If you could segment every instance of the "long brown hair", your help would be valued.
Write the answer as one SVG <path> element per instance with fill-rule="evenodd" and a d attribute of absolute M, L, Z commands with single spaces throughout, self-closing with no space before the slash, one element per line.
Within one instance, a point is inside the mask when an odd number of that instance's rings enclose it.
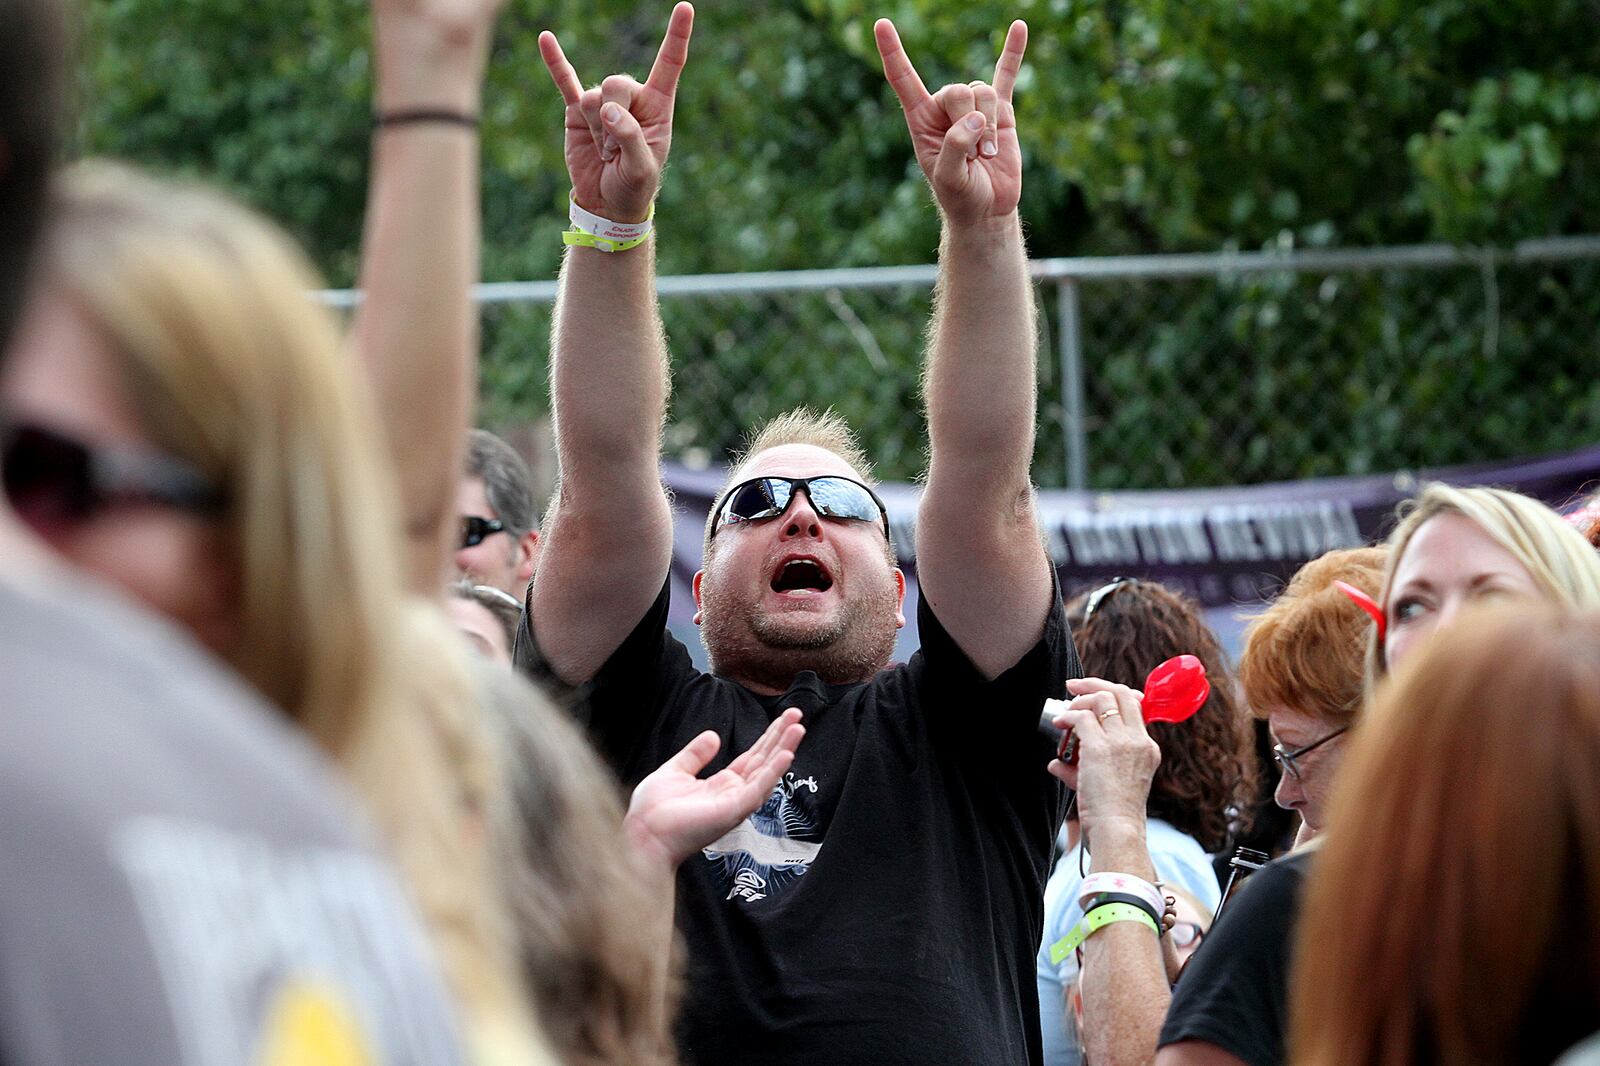
<path fill-rule="evenodd" d="M 1361 725 L 1334 792 L 1327 841 L 1313 867 L 1297 938 L 1292 994 L 1292 1061 L 1315 1066 L 1354 1063 L 1546 1063 L 1600 1025 L 1600 862 L 1600 615 L 1548 606 L 1487 608 L 1463 620 L 1395 673 Z"/>
<path fill-rule="evenodd" d="M 1206 851 L 1219 851 L 1229 844 L 1229 808 L 1241 805 L 1255 786 L 1255 769 L 1249 720 L 1237 698 L 1228 659 L 1194 601 L 1153 581 L 1127 580 L 1099 596 L 1094 610 L 1084 619 L 1091 592 L 1078 595 L 1067 604 L 1067 615 L 1086 675 L 1142 689 L 1149 671 L 1170 657 L 1194 653 L 1204 664 L 1212 687 L 1208 702 L 1189 720 L 1179 725 L 1154 724 L 1150 731 L 1162 751 L 1146 811 L 1196 839 Z"/>

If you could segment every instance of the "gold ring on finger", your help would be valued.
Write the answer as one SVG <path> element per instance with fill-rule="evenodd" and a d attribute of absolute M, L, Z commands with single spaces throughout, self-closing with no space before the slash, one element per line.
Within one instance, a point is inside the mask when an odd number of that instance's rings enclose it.
<path fill-rule="evenodd" d="M 1103 713 L 1098 716 L 1099 721 L 1103 723 L 1112 716 L 1119 716 L 1123 713 L 1118 709 L 1113 709 Z"/>

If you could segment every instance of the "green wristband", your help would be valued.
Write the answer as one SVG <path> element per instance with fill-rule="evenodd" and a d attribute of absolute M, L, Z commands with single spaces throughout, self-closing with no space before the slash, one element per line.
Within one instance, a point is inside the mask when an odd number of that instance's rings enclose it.
<path fill-rule="evenodd" d="M 1159 927 L 1142 908 L 1123 903 L 1110 903 L 1093 908 L 1067 935 L 1051 945 L 1049 954 L 1052 965 L 1058 965 L 1077 949 L 1094 933 L 1105 926 L 1119 922 L 1137 922 L 1143 924 L 1159 936 Z"/>
<path fill-rule="evenodd" d="M 620 252 L 629 250 L 645 243 L 650 237 L 649 233 L 630 240 L 618 241 L 573 229 L 562 232 L 563 245 L 594 248 L 604 252 Z"/>

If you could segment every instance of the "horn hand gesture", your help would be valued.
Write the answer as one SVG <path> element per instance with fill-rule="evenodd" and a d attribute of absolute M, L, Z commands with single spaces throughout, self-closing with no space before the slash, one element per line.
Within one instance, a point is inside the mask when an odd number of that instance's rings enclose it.
<path fill-rule="evenodd" d="M 930 95 L 908 56 L 890 19 L 880 19 L 875 26 L 875 36 L 885 75 L 902 106 L 918 160 L 943 212 L 954 223 L 974 223 L 1015 212 L 1020 199 L 1022 170 L 1012 97 L 1027 41 L 1027 25 L 1020 20 L 1011 23 L 991 84 L 980 81 L 947 85 Z"/>
<path fill-rule="evenodd" d="M 629 223 L 644 221 L 657 191 L 670 146 L 675 98 L 679 78 L 687 60 L 694 11 L 688 2 L 679 2 L 673 10 L 665 37 L 646 81 L 642 84 L 625 74 L 610 75 L 597 87 L 585 90 L 553 33 L 546 31 L 539 36 L 540 52 L 565 103 L 565 157 L 572 183 L 574 199 L 582 208 L 613 221 Z"/>

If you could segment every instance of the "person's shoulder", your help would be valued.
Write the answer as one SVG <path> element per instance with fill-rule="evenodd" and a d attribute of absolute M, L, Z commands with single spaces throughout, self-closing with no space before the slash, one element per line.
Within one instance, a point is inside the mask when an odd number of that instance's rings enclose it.
<path fill-rule="evenodd" d="M 45 582 L 0 583 L 0 704 L 7 708 L 7 743 L 0 747 L 0 778 L 9 802 L 20 802 L 30 788 L 39 794 L 70 793 L 98 780 L 105 789 L 125 787 L 133 794 L 154 796 L 172 793 L 277 796 L 282 815 L 342 836 L 340 812 L 349 806 L 345 786 L 306 737 L 235 674 L 173 626 L 95 584 L 64 575 Z"/>

